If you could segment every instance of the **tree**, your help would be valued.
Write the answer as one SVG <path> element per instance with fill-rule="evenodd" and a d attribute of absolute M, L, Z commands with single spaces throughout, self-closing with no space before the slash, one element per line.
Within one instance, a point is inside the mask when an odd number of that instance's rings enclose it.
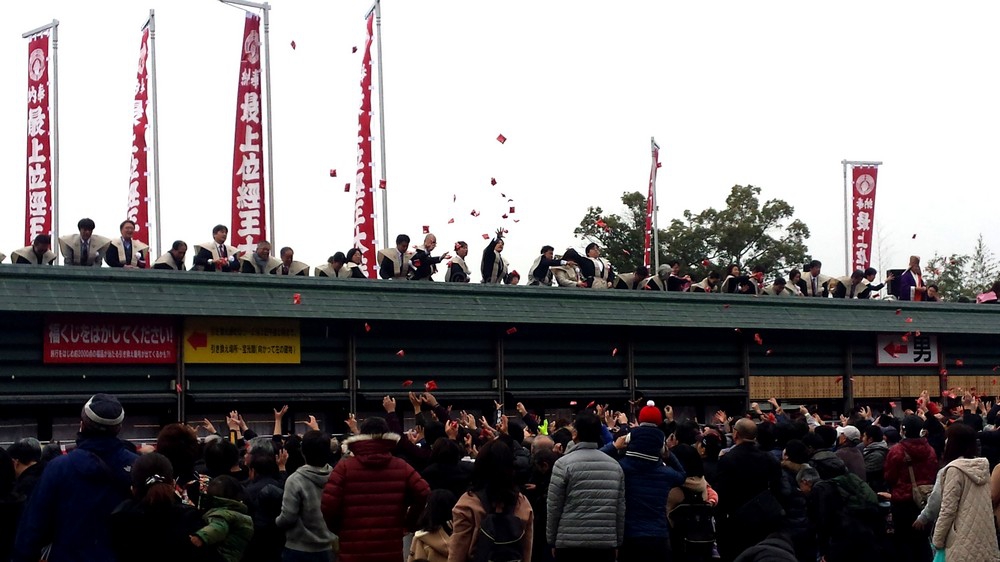
<path fill-rule="evenodd" d="M 761 265 L 768 271 L 784 272 L 791 267 L 800 267 L 808 257 L 805 240 L 809 235 L 808 227 L 801 221 L 793 218 L 794 208 L 782 199 L 772 199 L 760 204 L 759 197 L 761 190 L 758 186 L 733 186 L 723 210 L 708 208 L 697 214 L 685 209 L 682 219 L 673 219 L 668 229 L 659 231 L 659 252 L 661 265 L 671 259 L 679 260 L 694 279 L 705 275 L 710 270 L 721 271 L 726 265 L 735 264 L 742 268 Z M 613 214 L 605 215 L 601 207 L 590 207 L 574 234 L 596 241 L 604 248 L 606 256 L 619 271 L 629 271 L 643 259 L 646 197 L 639 192 L 623 193 L 622 201 L 626 209 L 624 216 Z"/>
<path fill-rule="evenodd" d="M 971 254 L 953 254 L 946 256 L 935 254 L 927 263 L 924 268 L 927 284 L 936 284 L 945 300 L 957 301 L 963 297 L 972 300 L 979 294 L 989 289 L 1000 274 L 1000 267 L 994 254 L 986 245 L 981 233 Z"/>

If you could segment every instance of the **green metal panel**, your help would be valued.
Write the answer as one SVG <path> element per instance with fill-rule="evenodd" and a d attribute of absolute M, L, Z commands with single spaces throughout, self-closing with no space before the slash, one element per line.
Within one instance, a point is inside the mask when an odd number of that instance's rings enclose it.
<path fill-rule="evenodd" d="M 530 392 L 537 393 L 552 391 L 572 394 L 589 391 L 602 391 L 606 393 L 627 393 L 626 349 L 628 338 L 627 331 L 611 329 L 598 322 L 588 325 L 548 327 L 542 326 L 509 324 L 518 331 L 509 335 L 504 329 L 504 369 L 507 392 L 517 395 Z M 554 312 L 553 316 L 560 316 L 566 313 Z"/>
<path fill-rule="evenodd" d="M 362 330 L 356 336 L 357 375 L 360 393 L 367 395 L 396 394 L 410 390 L 422 391 L 426 382 L 434 380 L 442 393 L 494 393 L 492 382 L 496 377 L 495 338 L 494 331 L 483 325 L 449 324 L 432 322 L 385 323 L 371 322 L 369 331 Z M 408 380 L 413 382 L 411 387 L 404 387 L 403 383 Z"/>
<path fill-rule="evenodd" d="M 721 389 L 730 390 L 739 388 L 742 375 L 742 341 L 738 334 L 730 331 L 714 330 L 688 330 L 658 339 L 644 338 L 636 341 L 634 355 L 636 388 L 643 391 L 652 390 L 670 390 L 681 391 L 695 389 Z"/>
<path fill-rule="evenodd" d="M 744 336 L 750 338 L 749 349 L 750 376 L 843 376 L 845 369 L 845 351 L 846 339 L 840 335 L 831 335 L 827 337 L 818 337 L 814 334 L 788 331 L 760 331 L 744 330 Z M 762 343 L 759 345 L 752 339 L 754 334 L 760 334 Z"/>

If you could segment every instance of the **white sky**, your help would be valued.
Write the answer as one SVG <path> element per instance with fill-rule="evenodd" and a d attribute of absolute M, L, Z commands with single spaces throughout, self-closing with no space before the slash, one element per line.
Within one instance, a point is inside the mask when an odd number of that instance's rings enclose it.
<path fill-rule="evenodd" d="M 810 228 L 809 250 L 834 275 L 844 270 L 842 160 L 881 160 L 876 217 L 890 264 L 904 268 L 907 254 L 970 252 L 980 231 L 991 248 L 1000 249 L 992 196 L 1000 121 L 995 60 L 1000 38 L 995 29 L 1000 4 L 988 2 L 689 2 L 637 1 L 626 4 L 588 1 L 496 2 L 385 0 L 382 8 L 390 236 L 406 231 L 417 244 L 424 224 L 439 236 L 439 253 L 461 238 L 471 243 L 470 264 L 477 263 L 487 234 L 504 225 L 510 230 L 505 257 L 524 275 L 541 245 L 568 246 L 588 204 L 619 212 L 621 192 L 647 189 L 650 135 L 662 146 L 658 186 L 661 227 L 686 209 L 721 208 L 732 184 L 762 186 L 764 198 L 785 198 Z M 26 66 L 27 44 L 19 34 L 55 18 L 60 20 L 61 235 L 75 231 L 76 220 L 90 215 L 101 234 L 113 235 L 126 212 L 133 89 L 141 28 L 151 7 L 156 9 L 164 246 L 179 237 L 191 244 L 209 240 L 212 225 L 229 222 L 235 103 L 243 22 L 242 12 L 211 0 L 40 1 L 11 3 L 0 23 L 0 182 L 5 194 L 0 210 L 0 249 L 9 254 L 23 242 Z M 347 251 L 353 240 L 353 194 L 342 191 L 356 169 L 356 131 L 366 0 L 275 0 L 271 16 L 277 245 L 293 245 L 298 259 L 317 266 L 335 251 Z M 499 218 L 508 205 L 499 193 L 515 198 L 517 224 Z"/>

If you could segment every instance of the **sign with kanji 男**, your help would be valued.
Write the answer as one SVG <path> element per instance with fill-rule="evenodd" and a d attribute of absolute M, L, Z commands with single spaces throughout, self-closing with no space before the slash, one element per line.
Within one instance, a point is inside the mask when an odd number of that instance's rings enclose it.
<path fill-rule="evenodd" d="M 169 319 L 116 317 L 109 316 L 80 318 L 74 317 L 49 317 L 46 322 L 43 349 L 44 363 L 100 363 L 149 364 L 176 363 L 177 337 L 175 322 Z"/>
<path fill-rule="evenodd" d="M 914 333 L 903 335 L 878 335 L 876 349 L 877 357 L 877 365 L 882 366 L 919 366 L 930 367 L 937 366 L 939 362 L 939 349 L 936 336 L 924 335 L 918 335 Z"/>
<path fill-rule="evenodd" d="M 301 360 L 301 342 L 299 322 L 295 320 L 223 318 L 188 318 L 185 323 L 183 341 L 184 363 L 231 363 L 254 364 L 298 364 Z"/>

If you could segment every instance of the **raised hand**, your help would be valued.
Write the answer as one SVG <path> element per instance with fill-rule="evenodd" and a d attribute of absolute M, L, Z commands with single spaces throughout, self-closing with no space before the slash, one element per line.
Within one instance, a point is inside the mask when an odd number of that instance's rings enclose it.
<path fill-rule="evenodd" d="M 394 413 L 396 408 L 396 403 L 395 399 L 387 395 L 382 399 L 382 404 L 387 413 Z"/>
<path fill-rule="evenodd" d="M 345 422 L 349 428 L 352 434 L 356 435 L 360 433 L 356 417 L 354 413 L 350 413 L 347 420 Z"/>

